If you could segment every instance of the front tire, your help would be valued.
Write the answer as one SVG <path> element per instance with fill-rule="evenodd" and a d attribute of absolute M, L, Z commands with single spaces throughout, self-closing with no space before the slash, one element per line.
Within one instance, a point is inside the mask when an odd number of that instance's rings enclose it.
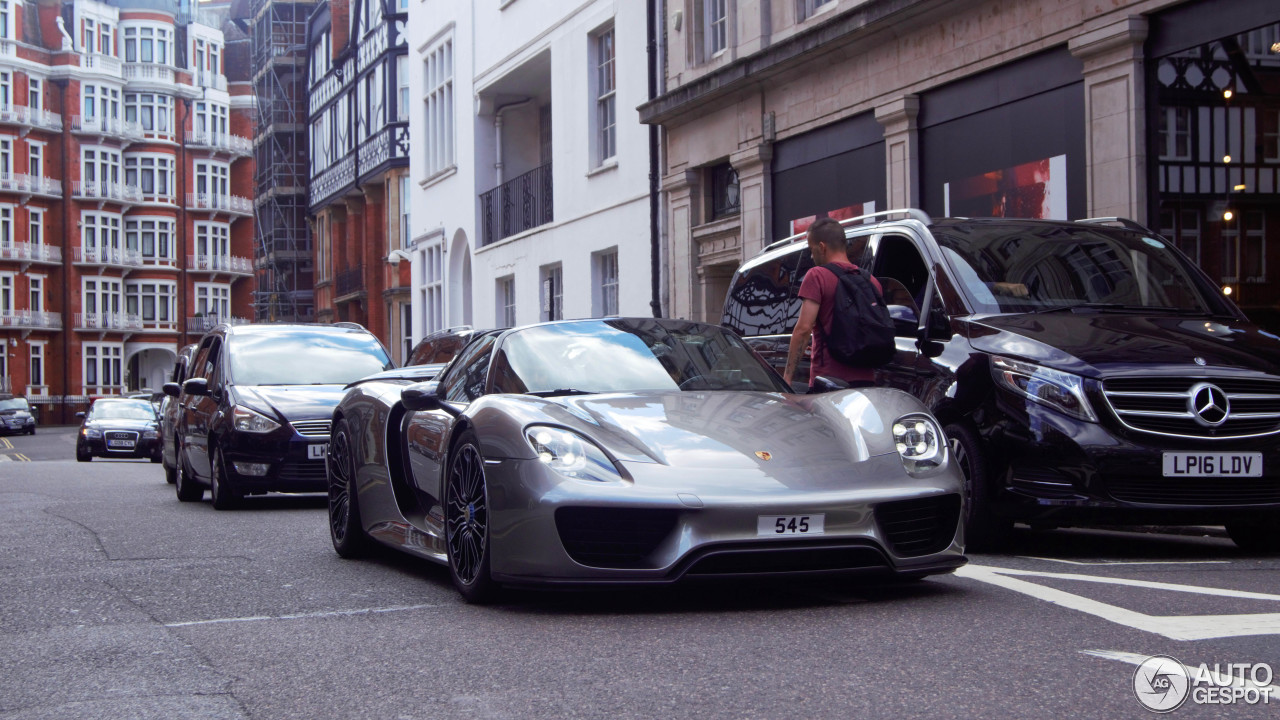
<path fill-rule="evenodd" d="M 1247 553 L 1270 554 L 1280 553 L 1280 531 L 1275 520 L 1254 519 L 1231 522 L 1226 524 L 1227 533 L 1239 548 Z"/>
<path fill-rule="evenodd" d="M 197 502 L 202 500 L 204 491 L 191 475 L 184 458 L 180 445 L 175 450 L 175 490 L 178 500 L 182 502 Z"/>
<path fill-rule="evenodd" d="M 491 548 L 489 527 L 490 517 L 483 459 L 474 432 L 467 430 L 460 437 L 450 460 L 444 495 L 446 547 L 451 578 L 462 597 L 469 603 L 480 604 L 492 601 L 497 595 L 498 587 L 491 578 L 490 569 Z"/>
<path fill-rule="evenodd" d="M 952 457 L 960 467 L 965 479 L 964 495 L 966 512 L 965 534 L 967 548 L 974 550 L 997 550 L 1008 544 L 1013 522 L 995 516 L 992 507 L 993 490 L 986 460 L 976 432 L 966 425 L 955 423 L 946 426 L 944 430 L 949 440 Z"/>
<path fill-rule="evenodd" d="M 228 476 L 224 459 L 221 450 L 215 447 L 212 454 L 211 463 L 210 494 L 213 507 L 218 510 L 228 510 L 237 508 L 241 504 L 242 496 L 234 486 Z M 211 446 L 216 441 L 211 441 Z"/>
<path fill-rule="evenodd" d="M 370 544 L 370 539 L 363 528 L 358 501 L 358 494 L 355 484 L 355 467 L 349 426 L 345 418 L 339 420 L 334 429 L 327 462 L 329 525 L 334 549 L 342 558 L 358 558 L 367 554 Z"/>
<path fill-rule="evenodd" d="M 76 450 L 76 460 L 79 462 L 90 462 L 92 459 L 92 455 L 89 451 L 78 446 Z"/>

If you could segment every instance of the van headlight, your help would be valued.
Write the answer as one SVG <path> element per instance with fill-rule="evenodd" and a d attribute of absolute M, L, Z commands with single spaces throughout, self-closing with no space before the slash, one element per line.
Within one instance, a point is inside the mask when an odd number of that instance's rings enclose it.
<path fill-rule="evenodd" d="M 1072 417 L 1097 423 L 1097 417 L 1086 397 L 1083 377 L 1037 365 L 1001 357 L 992 357 L 992 374 L 997 384 L 1036 403 L 1052 408 Z"/>
<path fill-rule="evenodd" d="M 922 414 L 909 414 L 894 421 L 891 430 L 896 449 L 908 473 L 913 475 L 939 467 L 946 461 L 946 441 L 940 428 L 932 417 Z"/>
<path fill-rule="evenodd" d="M 233 425 L 237 431 L 252 433 L 265 433 L 270 432 L 280 427 L 279 423 L 260 413 L 244 406 L 235 406 L 233 416 L 234 420 Z"/>
<path fill-rule="evenodd" d="M 535 453 L 538 461 L 559 473 L 571 478 L 603 482 L 619 481 L 621 477 L 613 463 L 595 443 L 577 433 L 563 428 L 535 424 L 526 429 L 524 437 Z"/>

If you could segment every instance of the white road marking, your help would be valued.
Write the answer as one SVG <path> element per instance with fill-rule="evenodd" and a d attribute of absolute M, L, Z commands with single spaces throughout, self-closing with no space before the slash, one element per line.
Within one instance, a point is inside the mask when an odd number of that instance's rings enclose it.
<path fill-rule="evenodd" d="M 1219 672 L 1214 669 L 1215 665 L 1210 663 L 1207 671 L 1215 684 L 1221 687 L 1230 687 L 1251 688 L 1261 690 L 1265 688 L 1276 688 L 1280 690 L 1280 686 L 1274 684 L 1266 685 L 1256 683 L 1250 678 Z M 1139 667 L 1149 656 L 1121 651 L 1105 650 L 1081 650 L 1082 654 L 1123 662 Z M 1189 671 L 1195 673 L 1199 665 L 1189 665 L 1183 661 Z"/>
<path fill-rule="evenodd" d="M 1253 635 L 1280 635 L 1280 613 L 1225 615 L 1174 616 L 1153 616 L 1094 600 L 1068 592 L 1011 577 L 1016 575 L 1080 581 L 1233 598 L 1280 602 L 1280 595 L 1156 582 L 1073 574 L 1029 571 L 970 564 L 957 570 L 956 575 L 1002 587 L 1050 603 L 1098 617 L 1113 623 L 1178 640 L 1196 640 Z"/>
<path fill-rule="evenodd" d="M 371 608 L 292 614 L 277 616 L 252 616 L 166 623 L 165 627 L 171 628 L 215 624 L 280 620 L 289 620 L 385 613 L 434 608 L 442 606 L 433 604 L 422 604 L 407 606 L 396 606 L 380 608 Z"/>
<path fill-rule="evenodd" d="M 1231 561 L 1224 560 L 1176 561 L 1106 561 L 1108 560 L 1090 562 L 1032 556 L 1018 556 L 1019 558 L 1085 566 L 1108 566 L 1131 565 L 1172 565 L 1195 564 L 1231 564 Z"/>

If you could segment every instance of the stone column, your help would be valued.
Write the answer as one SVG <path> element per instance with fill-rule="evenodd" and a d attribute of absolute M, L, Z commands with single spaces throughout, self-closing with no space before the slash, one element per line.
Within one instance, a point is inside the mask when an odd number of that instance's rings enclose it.
<path fill-rule="evenodd" d="M 772 143 L 763 142 L 758 145 L 737 152 L 730 156 L 730 163 L 738 175 L 740 198 L 740 227 L 742 251 L 746 257 L 753 256 L 776 238 L 772 238 L 772 180 L 771 175 Z"/>
<path fill-rule="evenodd" d="M 681 171 L 663 178 L 663 191 L 666 195 L 669 212 L 669 238 L 668 269 L 670 281 L 669 306 L 664 314 L 674 318 L 690 318 L 693 304 L 694 267 L 697 263 L 697 252 L 693 245 L 691 229 L 694 225 L 699 223 L 702 213 L 698 204 L 701 199 L 700 188 L 700 174 L 696 171 Z"/>
<path fill-rule="evenodd" d="M 876 208 L 882 210 L 905 208 L 918 208 L 920 204 L 919 145 L 917 120 L 919 111 L 919 98 L 914 95 L 906 95 L 875 109 L 876 120 L 883 126 L 886 156 L 886 180 L 887 208 Z"/>
<path fill-rule="evenodd" d="M 1069 41 L 1069 49 L 1084 65 L 1086 142 L 1087 215 L 1091 217 L 1126 217 L 1145 224 L 1147 220 L 1145 83 L 1143 46 L 1148 30 L 1147 19 L 1134 16 L 1089 30 Z"/>

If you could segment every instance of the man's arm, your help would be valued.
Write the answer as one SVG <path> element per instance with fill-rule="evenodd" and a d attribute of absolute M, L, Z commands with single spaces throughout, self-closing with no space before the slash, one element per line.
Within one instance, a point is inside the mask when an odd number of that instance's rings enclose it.
<path fill-rule="evenodd" d="M 799 361 L 803 353 L 808 346 L 817 317 L 819 308 L 819 302 L 808 298 L 802 300 L 802 305 L 797 322 L 792 333 L 786 366 L 783 376 L 785 381 L 790 385 L 796 372 Z"/>

